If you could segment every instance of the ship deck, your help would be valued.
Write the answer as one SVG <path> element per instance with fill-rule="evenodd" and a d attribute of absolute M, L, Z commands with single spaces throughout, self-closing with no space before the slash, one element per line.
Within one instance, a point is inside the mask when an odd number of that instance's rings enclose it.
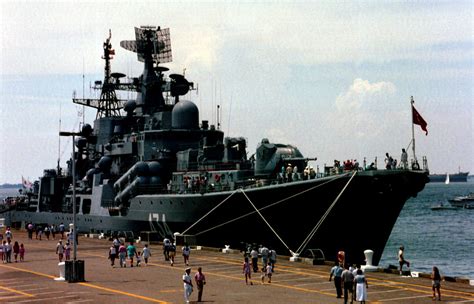
<path fill-rule="evenodd" d="M 0 298 L 2 303 L 142 303 L 150 302 L 159 303 L 184 303 L 182 276 L 185 267 L 179 249 L 174 267 L 164 261 L 160 244 L 151 244 L 152 257 L 148 266 L 129 268 L 111 267 L 107 254 L 111 241 L 80 237 L 77 252 L 77 259 L 84 260 L 86 282 L 76 283 L 58 282 L 53 279 L 59 276 L 58 261 L 55 251 L 57 240 L 32 240 L 28 240 L 25 232 L 13 231 L 14 240 L 24 244 L 26 249 L 25 262 L 18 263 L 0 264 Z M 190 261 L 192 276 L 200 265 L 203 269 L 207 282 L 204 289 L 203 301 L 211 303 L 343 303 L 343 299 L 337 299 L 333 282 L 328 282 L 330 266 L 288 262 L 287 258 L 279 256 L 271 284 L 262 284 L 258 273 L 253 276 L 253 286 L 246 285 L 242 271 L 242 255 L 238 253 L 223 254 L 214 250 L 192 250 Z M 432 303 L 431 280 L 426 278 L 403 277 L 391 273 L 373 272 L 366 275 L 369 284 L 368 299 L 370 303 Z M 452 303 L 474 303 L 474 287 L 466 283 L 442 281 L 442 301 Z M 196 287 L 190 298 L 194 304 L 197 299 Z M 140 251 L 144 244 L 138 244 L 137 247 Z"/>

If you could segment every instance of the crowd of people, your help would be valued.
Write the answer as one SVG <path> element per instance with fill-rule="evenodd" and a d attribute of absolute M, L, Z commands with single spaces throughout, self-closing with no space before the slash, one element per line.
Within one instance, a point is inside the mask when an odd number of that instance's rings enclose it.
<path fill-rule="evenodd" d="M 337 298 L 344 298 L 344 303 L 356 301 L 366 303 L 368 296 L 368 281 L 360 265 L 350 265 L 345 262 L 345 255 L 342 251 L 338 253 L 336 264 L 330 269 L 329 281 L 334 281 Z M 277 259 L 276 251 L 260 244 L 260 248 L 249 247 L 244 250 L 244 259 L 242 267 L 246 285 L 253 285 L 252 274 L 260 273 L 261 283 L 271 283 Z M 145 243 L 140 251 L 133 241 L 127 245 L 117 237 L 112 240 L 108 253 L 111 266 L 115 268 L 115 260 L 119 259 L 120 268 L 147 266 L 152 255 L 149 245 Z M 200 266 L 192 278 L 190 263 L 191 247 L 185 242 L 181 248 L 183 263 L 186 267 L 182 278 L 184 289 L 184 299 L 188 304 L 195 285 L 198 291 L 198 302 L 202 301 L 204 286 L 207 280 Z M 12 263 L 12 255 L 15 262 L 23 262 L 25 257 L 25 245 L 13 240 L 13 234 L 9 226 L 7 227 L 3 236 L 0 232 L 0 260 L 4 263 Z M 56 253 L 60 262 L 70 260 L 71 242 L 66 237 L 63 245 L 63 237 L 73 233 L 66 234 L 65 229 L 59 228 L 58 232 L 61 236 L 56 245 Z M 172 267 L 175 263 L 176 243 L 167 237 L 163 241 L 163 255 L 164 261 L 169 262 Z M 442 277 L 438 268 L 434 266 L 431 274 L 433 295 L 433 299 L 441 300 L 441 285 Z M 400 246 L 398 253 L 399 271 L 401 276 L 407 273 L 402 269 L 405 265 L 409 268 L 411 263 L 405 259 L 404 246 Z M 29 225 L 26 226 L 30 240 L 31 238 L 30 231 L 35 231 Z M 64 227 L 63 223 L 57 227 Z M 41 240 L 40 234 L 37 240 Z M 258 264 L 261 257 L 261 265 Z"/>
<path fill-rule="evenodd" d="M 17 240 L 13 242 L 13 234 L 10 227 L 6 227 L 5 236 L 0 233 L 0 261 L 5 264 L 8 263 L 12 263 L 12 253 L 14 258 L 15 263 L 24 261 L 25 251 L 25 247 L 23 243 L 19 244 Z"/>

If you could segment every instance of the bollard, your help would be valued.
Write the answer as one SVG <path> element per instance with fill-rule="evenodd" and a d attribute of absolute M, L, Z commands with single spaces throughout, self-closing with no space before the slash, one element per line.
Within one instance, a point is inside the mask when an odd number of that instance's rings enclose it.
<path fill-rule="evenodd" d="M 222 252 L 225 253 L 230 253 L 233 251 L 230 249 L 230 245 L 225 245 L 225 249 L 222 249 Z"/>
<path fill-rule="evenodd" d="M 373 250 L 368 249 L 364 251 L 364 254 L 366 258 L 366 265 L 362 265 L 361 268 L 364 272 L 377 271 L 378 267 L 372 265 L 373 255 L 374 254 Z"/>
<path fill-rule="evenodd" d="M 59 274 L 59 278 L 54 278 L 55 281 L 65 281 L 65 262 L 60 262 L 59 264 L 58 262 Z"/>

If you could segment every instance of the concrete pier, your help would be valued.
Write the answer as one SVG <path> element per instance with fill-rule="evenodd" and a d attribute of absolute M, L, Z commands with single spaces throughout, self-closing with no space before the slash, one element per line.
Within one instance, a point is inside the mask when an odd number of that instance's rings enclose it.
<path fill-rule="evenodd" d="M 79 238 L 77 258 L 85 261 L 86 282 L 75 283 L 59 282 L 54 280 L 58 275 L 58 258 L 55 252 L 57 240 L 28 240 L 26 233 L 14 230 L 14 240 L 24 244 L 26 249 L 25 262 L 0 264 L 0 303 L 114 303 L 184 303 L 182 276 L 185 268 L 180 246 L 178 246 L 174 267 L 164 260 L 161 245 L 150 245 L 152 254 L 148 266 L 132 267 L 120 268 L 118 260 L 113 268 L 107 258 L 111 242 L 104 239 Z M 190 260 L 191 273 L 193 277 L 198 267 L 202 267 L 207 283 L 204 288 L 203 302 L 217 303 L 343 303 L 343 299 L 336 298 L 334 283 L 328 281 L 331 265 L 310 265 L 305 263 L 289 262 L 288 257 L 278 257 L 271 284 L 261 282 L 260 273 L 252 273 L 253 285 L 246 285 L 242 269 L 243 257 L 238 251 L 225 254 L 218 250 L 205 250 L 192 250 Z M 393 273 L 371 272 L 366 274 L 369 286 L 368 303 L 432 303 L 431 279 L 424 277 L 402 277 Z M 443 281 L 441 289 L 443 303 L 474 303 L 474 287 L 468 283 Z M 196 285 L 190 299 L 197 302 L 197 290 Z M 142 251 L 143 244 L 137 244 L 138 251 Z"/>

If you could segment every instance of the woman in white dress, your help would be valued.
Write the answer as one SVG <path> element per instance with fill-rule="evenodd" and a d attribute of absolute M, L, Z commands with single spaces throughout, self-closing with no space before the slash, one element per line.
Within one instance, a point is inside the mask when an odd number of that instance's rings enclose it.
<path fill-rule="evenodd" d="M 368 284 L 366 279 L 361 269 L 357 269 L 357 274 L 354 279 L 354 283 L 356 284 L 356 300 L 364 304 L 367 299 L 367 292 Z"/>

